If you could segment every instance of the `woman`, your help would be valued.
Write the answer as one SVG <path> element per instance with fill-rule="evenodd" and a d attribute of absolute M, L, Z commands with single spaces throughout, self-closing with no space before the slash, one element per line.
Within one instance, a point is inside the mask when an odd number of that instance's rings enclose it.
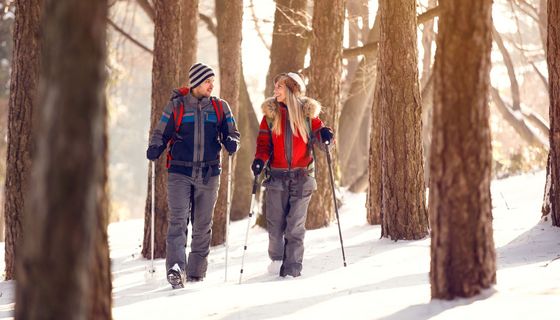
<path fill-rule="evenodd" d="M 269 256 L 272 261 L 268 269 L 270 273 L 278 274 L 282 277 L 288 276 L 297 277 L 301 275 L 304 248 L 303 244 L 307 211 L 312 192 L 317 188 L 313 173 L 313 144 L 318 142 L 331 145 L 333 138 L 332 129 L 325 127 L 318 117 L 322 106 L 316 101 L 303 95 L 305 85 L 300 75 L 291 72 L 277 75 L 274 79 L 274 97 L 266 100 L 262 107 L 264 114 L 257 139 L 257 150 L 252 166 L 253 174 L 259 175 L 267 162 L 266 179 L 263 185 L 266 187 L 266 209 L 267 227 L 269 234 Z"/>

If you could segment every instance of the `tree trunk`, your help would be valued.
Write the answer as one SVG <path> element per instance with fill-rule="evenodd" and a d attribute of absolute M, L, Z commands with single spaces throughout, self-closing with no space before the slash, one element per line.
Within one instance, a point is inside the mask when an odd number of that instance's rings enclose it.
<path fill-rule="evenodd" d="M 367 211 L 367 220 L 370 225 L 381 224 L 382 218 L 382 196 L 383 190 L 382 181 L 381 158 L 381 119 L 380 96 L 380 77 L 377 77 L 376 81 L 374 98 L 371 110 L 371 127 L 370 136 L 369 159 L 369 185 L 367 193 L 366 205 Z"/>
<path fill-rule="evenodd" d="M 241 38 L 242 26 L 243 4 L 242 0 L 215 0 L 215 10 L 217 21 L 217 30 L 218 52 L 220 71 L 220 97 L 228 102 L 231 108 L 234 117 L 238 117 L 239 103 L 239 98 L 241 55 Z M 227 178 L 229 170 L 235 171 L 235 161 L 232 168 L 228 168 L 228 159 L 229 155 L 224 151 L 222 154 L 222 165 L 221 182 L 216 205 L 214 211 L 212 230 L 212 238 L 211 245 L 215 246 L 225 242 L 226 230 L 227 190 Z M 231 194 L 234 194 L 232 189 Z"/>
<path fill-rule="evenodd" d="M 338 145 L 341 174 L 341 181 L 342 185 L 347 186 L 353 184 L 363 170 L 368 168 L 369 157 L 367 152 L 369 148 L 368 134 L 370 123 L 370 116 L 369 112 L 372 104 L 377 74 L 377 60 L 378 50 L 373 50 L 364 55 L 353 78 L 347 98 L 343 106 L 340 118 L 338 136 L 340 141 L 344 142 Z M 379 42 L 379 14 L 377 14 L 373 27 L 369 33 L 368 38 L 370 42 Z M 366 126 L 356 126 L 356 119 L 362 119 Z"/>
<path fill-rule="evenodd" d="M 92 289 L 92 274 L 98 272 L 92 263 L 97 245 L 100 222 L 99 214 L 107 209 L 101 200 L 106 198 L 104 182 L 106 175 L 105 162 L 96 160 L 105 158 L 104 124 L 105 108 L 104 97 L 107 7 L 107 1 L 85 1 L 51 0 L 45 2 L 45 19 L 42 30 L 44 38 L 43 70 L 39 95 L 40 115 L 38 119 L 37 152 L 33 157 L 33 183 L 29 195 L 30 203 L 25 212 L 24 223 L 26 232 L 21 253 L 18 258 L 15 319 L 85 319 L 93 315 Z M 98 319 L 110 318 L 111 308 L 93 316 Z"/>
<path fill-rule="evenodd" d="M 248 216 L 250 209 L 250 205 L 253 180 L 254 177 L 250 169 L 256 148 L 256 141 L 255 137 L 258 135 L 259 123 L 251 102 L 244 77 L 243 68 L 241 65 L 240 70 L 240 79 L 241 83 L 239 97 L 239 117 L 238 122 L 241 135 L 241 148 L 236 154 L 236 164 L 234 174 L 235 178 L 234 185 L 235 194 L 238 195 L 232 198 L 231 217 L 232 220 L 239 220 Z"/>
<path fill-rule="evenodd" d="M 307 5 L 307 0 L 276 0 L 276 8 L 274 20 L 273 33 L 270 54 L 270 63 L 266 80 L 265 97 L 270 97 L 273 93 L 274 85 L 272 81 L 274 76 L 282 72 L 294 72 L 303 69 L 305 56 L 308 48 L 309 40 L 308 24 L 306 11 Z"/>
<path fill-rule="evenodd" d="M 429 205 L 432 233 L 431 248 L 431 266 L 430 277 L 432 298 L 449 299 L 456 297 L 471 297 L 496 282 L 496 259 L 493 239 L 490 185 L 492 158 L 488 100 L 490 61 L 492 41 L 491 0 L 457 0 L 453 1 L 440 1 L 441 10 L 435 62 L 433 127 L 431 157 L 431 173 Z"/>
<path fill-rule="evenodd" d="M 179 86 L 180 53 L 179 55 L 180 35 L 180 13 L 178 9 L 180 5 L 180 0 L 164 0 L 155 2 L 154 47 L 152 77 L 151 120 L 150 135 L 157 124 L 168 101 L 172 90 Z M 168 220 L 167 191 L 167 172 L 165 155 L 156 160 L 155 197 L 155 221 L 154 244 L 154 258 L 164 258 L 166 254 L 166 240 Z M 151 254 L 151 191 L 151 163 L 149 167 L 148 182 L 148 189 L 145 210 L 144 233 L 142 256 L 148 258 Z"/>
<path fill-rule="evenodd" d="M 16 2 L 16 13 L 13 36 L 13 52 L 10 89 L 7 138 L 8 142 L 6 165 L 5 194 L 4 210 L 6 235 L 5 240 L 5 280 L 15 279 L 15 262 L 18 250 L 23 237 L 22 220 L 24 208 L 27 206 L 28 182 L 31 168 L 31 159 L 33 119 L 39 75 L 40 38 L 39 29 L 42 0 L 24 0 Z"/>
<path fill-rule="evenodd" d="M 560 197 L 556 192 L 560 187 L 560 90 L 560 3 L 557 1 L 549 1 L 547 9 L 548 14 L 547 43 L 547 59 L 549 74 L 549 97 L 550 105 L 549 109 L 550 123 L 550 153 L 551 175 L 551 188 L 554 192 L 550 192 L 551 198 L 551 212 L 552 224 L 560 228 Z"/>
<path fill-rule="evenodd" d="M 308 96 L 316 99 L 322 103 L 323 108 L 322 119 L 326 125 L 332 127 L 336 133 L 340 106 L 340 80 L 342 60 L 341 58 L 344 20 L 344 0 L 314 0 L 313 33 L 311 44 L 310 79 L 308 89 Z M 326 158 L 321 152 L 316 152 L 315 165 L 315 175 L 318 187 L 313 196 L 309 206 L 306 224 L 306 229 L 315 229 L 328 226 L 333 218 L 334 210 L 330 182 Z M 333 148 L 331 155 L 333 170 L 337 168 L 337 157 Z"/>
<path fill-rule="evenodd" d="M 107 231 L 109 219 L 109 203 L 108 182 L 108 175 L 107 171 L 108 165 L 108 144 L 109 144 L 107 132 L 107 113 L 106 100 L 104 99 L 102 113 L 103 129 L 102 162 L 103 170 L 100 185 L 103 191 L 99 196 L 96 218 L 98 227 L 93 229 L 94 245 L 91 264 L 92 270 L 90 279 L 92 286 L 89 299 L 92 303 L 88 319 L 92 320 L 101 319 L 111 319 L 112 305 L 112 280 L 110 264 L 110 256 L 108 244 L 108 235 Z"/>
<path fill-rule="evenodd" d="M 191 65 L 195 63 L 196 59 L 198 40 L 197 42 L 198 22 L 198 12 L 199 0 L 180 0 L 180 7 L 181 13 L 180 17 L 181 31 L 181 35 L 180 39 L 181 47 L 180 55 L 179 75 L 181 86 L 187 86 L 189 82 L 189 70 Z"/>
<path fill-rule="evenodd" d="M 381 114 L 382 204 L 382 236 L 397 240 L 421 239 L 428 234 L 428 218 L 425 203 L 426 198 L 423 173 L 421 107 L 418 77 L 416 22 L 416 0 L 382 0 L 380 4 L 381 25 L 378 68 L 380 77 L 379 102 Z"/>

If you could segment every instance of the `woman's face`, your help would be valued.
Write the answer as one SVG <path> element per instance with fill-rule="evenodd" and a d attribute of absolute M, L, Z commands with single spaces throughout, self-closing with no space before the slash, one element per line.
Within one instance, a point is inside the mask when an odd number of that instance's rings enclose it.
<path fill-rule="evenodd" d="M 278 102 L 280 102 L 285 103 L 286 99 L 286 91 L 287 89 L 285 85 L 284 81 L 280 80 L 276 82 L 274 86 L 274 96 Z"/>

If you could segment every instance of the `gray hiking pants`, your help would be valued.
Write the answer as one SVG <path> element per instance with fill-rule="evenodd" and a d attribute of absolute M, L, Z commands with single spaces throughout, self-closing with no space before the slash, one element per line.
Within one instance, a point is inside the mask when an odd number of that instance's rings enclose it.
<path fill-rule="evenodd" d="M 169 210 L 166 265 L 168 271 L 176 262 L 182 270 L 186 270 L 187 276 L 196 277 L 205 277 L 207 268 L 207 259 L 211 238 L 212 217 L 220 183 L 219 176 L 210 177 L 207 183 L 203 184 L 203 177 L 195 178 L 176 173 L 168 173 L 168 202 Z M 187 262 L 185 250 L 187 242 L 188 222 L 192 222 L 192 233 L 191 250 Z"/>
<path fill-rule="evenodd" d="M 280 272 L 281 276 L 291 275 L 292 276 L 298 276 L 301 274 L 304 248 L 305 225 L 308 207 L 312 193 L 316 188 L 316 183 L 313 177 L 305 175 L 294 178 L 279 178 L 272 175 L 263 183 L 267 190 L 265 199 L 266 203 L 266 210 L 267 228 L 269 235 L 269 246 L 268 253 L 271 260 L 283 260 Z"/>

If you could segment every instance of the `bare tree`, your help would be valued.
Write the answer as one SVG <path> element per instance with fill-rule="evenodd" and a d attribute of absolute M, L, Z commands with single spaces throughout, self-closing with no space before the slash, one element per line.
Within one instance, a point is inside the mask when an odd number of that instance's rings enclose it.
<path fill-rule="evenodd" d="M 190 66 L 196 61 L 197 47 L 198 17 L 198 10 L 199 0 L 180 0 L 180 7 L 181 13 L 180 17 L 181 31 L 180 43 L 181 43 L 179 72 L 179 78 L 182 86 L 187 86 L 189 79 L 188 75 Z"/>
<path fill-rule="evenodd" d="M 343 34 L 344 12 L 344 0 L 314 0 L 314 12 L 312 25 L 313 33 L 311 44 L 311 56 L 309 77 L 308 96 L 320 101 L 323 106 L 322 120 L 329 126 L 333 127 L 336 132 L 340 107 L 340 78 L 342 62 L 341 54 Z M 316 153 L 315 163 L 316 177 L 318 188 L 310 202 L 306 224 L 307 229 L 315 229 L 329 225 L 333 217 L 334 210 L 329 177 L 329 173 L 326 160 L 320 153 Z M 337 163 L 337 156 L 333 153 L 332 160 L 335 167 Z"/>
<path fill-rule="evenodd" d="M 179 71 L 181 58 L 179 53 L 180 43 L 180 17 L 179 12 L 180 0 L 164 0 L 155 2 L 155 22 L 152 79 L 152 102 L 150 135 L 157 124 L 173 89 L 179 85 Z M 166 254 L 166 242 L 168 213 L 167 200 L 167 179 L 166 160 L 163 155 L 156 163 L 155 196 L 155 211 L 154 258 L 164 258 Z M 148 189 L 145 210 L 144 237 L 142 252 L 143 257 L 149 257 L 151 252 L 151 246 L 150 242 L 151 232 L 150 228 L 151 214 L 151 179 L 148 177 Z"/>
<path fill-rule="evenodd" d="M 271 96 L 273 91 L 274 86 L 272 82 L 274 76 L 282 72 L 290 72 L 301 70 L 304 64 L 304 60 L 308 46 L 310 33 L 308 29 L 307 15 L 306 11 L 307 5 L 307 0 L 277 0 L 274 21 L 272 41 L 270 53 L 270 63 L 266 80 L 265 97 Z"/>
<path fill-rule="evenodd" d="M 104 86 L 105 78 L 106 26 L 108 6 L 106 1 L 87 1 L 51 0 L 45 2 L 45 20 L 43 28 L 44 44 L 41 84 L 38 101 L 42 102 L 39 109 L 37 140 L 37 153 L 33 156 L 34 176 L 29 197 L 30 203 L 25 212 L 24 224 L 27 231 L 17 265 L 16 319 L 81 319 L 86 318 L 107 319 L 111 317 L 110 303 L 102 310 L 93 311 L 94 305 L 92 291 L 94 287 L 92 274 L 98 272 L 92 264 L 96 253 L 100 223 L 100 213 L 106 209 L 103 199 L 107 197 L 104 185 L 106 174 L 106 162 L 96 160 L 106 157 Z M 111 296 L 105 291 L 106 298 L 110 301 Z"/>
<path fill-rule="evenodd" d="M 441 10 L 435 62 L 434 103 L 429 204 L 431 232 L 431 265 L 430 278 L 432 298 L 448 299 L 473 296 L 496 282 L 496 259 L 493 239 L 490 185 L 492 159 L 488 100 L 490 61 L 492 38 L 491 0 L 456 0 L 452 1 L 440 1 Z"/>
<path fill-rule="evenodd" d="M 40 14 L 42 6 L 42 0 L 26 0 L 16 2 L 16 13 L 13 37 L 13 55 L 10 88 L 8 119 L 8 143 L 6 169 L 4 210 L 6 235 L 5 240 L 5 261 L 6 265 L 5 276 L 7 280 L 15 279 L 15 263 L 24 232 L 22 225 L 23 210 L 27 205 L 28 183 L 31 167 L 31 162 L 33 118 L 35 107 L 39 75 L 40 40 L 39 30 L 40 26 Z"/>
<path fill-rule="evenodd" d="M 421 128 L 421 108 L 418 78 L 416 36 L 416 0 L 384 0 L 380 2 L 381 31 L 378 66 L 380 80 L 378 81 L 379 89 L 378 102 L 381 114 L 381 149 L 382 205 L 382 236 L 395 240 L 402 239 L 419 239 L 428 235 L 428 219 L 425 204 L 425 192 L 423 168 Z"/>
<path fill-rule="evenodd" d="M 220 69 L 220 97 L 228 102 L 235 117 L 237 117 L 239 108 L 239 92 L 241 71 L 241 36 L 242 26 L 243 4 L 243 0 L 215 0 L 215 10 L 217 21 L 218 54 Z M 233 168 L 229 168 L 227 158 L 228 156 L 226 152 L 222 152 L 222 171 L 220 188 L 218 194 L 218 199 L 214 211 L 212 230 L 212 245 L 217 245 L 225 242 L 225 236 L 227 201 L 227 176 L 229 170 L 235 170 L 235 163 Z"/>
<path fill-rule="evenodd" d="M 560 188 L 560 128 L 560 32 L 559 26 L 560 24 L 560 3 L 557 1 L 548 1 L 547 14 L 548 14 L 547 43 L 547 59 L 549 74 L 549 82 L 550 86 L 549 93 L 550 105 L 549 109 L 550 121 L 550 155 L 549 159 L 550 163 L 551 183 L 551 190 L 550 195 L 552 224 L 560 228 L 560 196 L 556 193 Z"/>

